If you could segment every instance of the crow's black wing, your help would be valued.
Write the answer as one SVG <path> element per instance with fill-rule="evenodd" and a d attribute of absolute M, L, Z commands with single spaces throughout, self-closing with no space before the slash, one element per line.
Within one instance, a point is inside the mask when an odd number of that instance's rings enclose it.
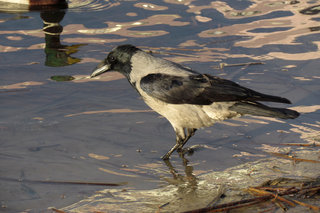
<path fill-rule="evenodd" d="M 190 76 L 191 77 L 185 77 L 168 75 L 164 74 L 149 74 L 141 79 L 140 83 L 141 89 L 149 95 L 156 98 L 168 103 L 177 104 L 200 104 L 207 105 L 212 103 L 212 101 L 203 95 L 206 87 L 210 86 L 210 84 L 207 80 L 203 81 L 194 79 Z"/>
<path fill-rule="evenodd" d="M 162 74 L 150 74 L 142 78 L 140 82 L 141 89 L 149 95 L 168 103 L 175 104 L 185 104 L 208 105 L 214 102 L 239 101 L 266 101 L 286 103 L 291 103 L 287 99 L 275 96 L 266 95 L 241 86 L 231 81 L 212 76 L 206 74 L 190 75 L 185 77 Z"/>

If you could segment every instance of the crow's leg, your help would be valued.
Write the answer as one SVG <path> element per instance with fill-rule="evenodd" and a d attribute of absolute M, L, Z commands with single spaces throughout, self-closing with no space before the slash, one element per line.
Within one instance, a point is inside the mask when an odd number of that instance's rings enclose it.
<path fill-rule="evenodd" d="M 163 161 L 164 160 L 168 160 L 173 152 L 176 150 L 177 150 L 177 148 L 181 145 L 177 142 L 166 154 L 162 156 Z"/>
<path fill-rule="evenodd" d="M 182 142 L 178 148 L 178 151 L 182 149 L 183 147 L 187 142 L 195 133 L 197 129 L 191 128 L 187 128 L 186 130 L 186 134 L 187 133 L 185 138 L 184 138 Z"/>
<path fill-rule="evenodd" d="M 164 160 L 170 159 L 169 158 L 173 152 L 177 150 L 178 148 L 183 146 L 186 143 L 185 140 L 188 136 L 186 137 L 185 133 L 185 129 L 183 128 L 174 128 L 174 129 L 176 133 L 176 144 L 163 156 L 162 157 L 163 161 Z M 189 139 L 191 136 L 188 138 Z"/>

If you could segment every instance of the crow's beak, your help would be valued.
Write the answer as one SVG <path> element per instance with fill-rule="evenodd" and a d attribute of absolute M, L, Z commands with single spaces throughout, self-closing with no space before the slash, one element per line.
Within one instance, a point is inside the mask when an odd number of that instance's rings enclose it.
<path fill-rule="evenodd" d="M 111 68 L 109 64 L 104 64 L 104 62 L 103 62 L 99 64 L 94 70 L 90 76 L 90 78 L 92 78 L 101 74 L 110 70 L 111 70 Z"/>

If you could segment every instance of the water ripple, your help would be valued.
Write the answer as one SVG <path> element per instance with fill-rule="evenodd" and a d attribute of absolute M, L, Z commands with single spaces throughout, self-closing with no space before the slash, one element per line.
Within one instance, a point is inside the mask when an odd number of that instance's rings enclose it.
<path fill-rule="evenodd" d="M 69 6 L 69 10 L 79 12 L 98 11 L 102 11 L 110 8 L 114 6 L 116 6 L 120 4 L 121 3 L 117 1 L 101 0 L 70 0 L 68 6 Z"/>

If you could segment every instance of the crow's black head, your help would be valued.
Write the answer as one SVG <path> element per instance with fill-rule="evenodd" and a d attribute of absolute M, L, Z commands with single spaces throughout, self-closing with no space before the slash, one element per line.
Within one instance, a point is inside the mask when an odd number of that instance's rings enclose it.
<path fill-rule="evenodd" d="M 140 49 L 132 45 L 128 44 L 124 45 L 121 45 L 113 49 L 108 55 L 96 68 L 91 75 L 91 77 L 94 77 L 108 71 L 117 71 L 123 74 L 128 77 L 131 71 L 131 58 L 136 52 L 140 50 Z"/>

